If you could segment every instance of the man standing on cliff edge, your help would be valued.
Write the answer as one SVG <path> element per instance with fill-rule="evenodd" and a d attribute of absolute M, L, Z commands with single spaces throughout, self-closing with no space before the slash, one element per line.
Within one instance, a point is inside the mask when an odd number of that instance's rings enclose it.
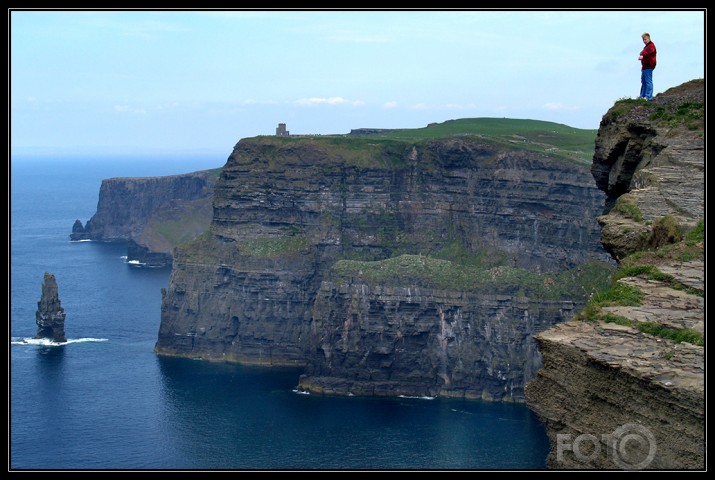
<path fill-rule="evenodd" d="M 646 32 L 642 34 L 642 39 L 645 45 L 644 49 L 640 53 L 638 58 L 641 62 L 642 66 L 641 77 L 641 84 L 640 97 L 650 101 L 653 96 L 653 82 L 652 77 L 653 71 L 656 65 L 656 49 L 655 45 L 651 40 L 649 33 Z"/>

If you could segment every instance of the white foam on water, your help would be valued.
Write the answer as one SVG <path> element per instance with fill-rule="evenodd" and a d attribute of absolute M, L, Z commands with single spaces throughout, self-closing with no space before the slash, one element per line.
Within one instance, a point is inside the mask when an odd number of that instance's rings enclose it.
<path fill-rule="evenodd" d="M 452 408 L 453 409 L 449 409 L 454 412 L 464 414 L 471 415 L 474 413 L 468 411 L 460 410 Z"/>
<path fill-rule="evenodd" d="M 73 343 L 98 342 L 105 342 L 109 340 L 105 338 L 93 338 L 89 337 L 74 339 L 69 339 L 65 342 L 55 342 L 47 338 L 34 338 L 12 337 L 11 342 L 12 345 L 22 345 L 45 346 L 61 346 Z"/>
<path fill-rule="evenodd" d="M 429 396 L 413 396 L 403 395 L 399 395 L 398 398 L 413 399 L 429 400 L 433 400 L 437 397 Z"/>
<path fill-rule="evenodd" d="M 79 243 L 88 242 L 92 242 L 92 240 L 90 239 L 82 239 L 78 240 L 70 240 L 70 243 Z"/>
<path fill-rule="evenodd" d="M 130 260 L 125 263 L 127 263 L 131 265 L 143 266 L 147 264 L 141 262 L 137 260 Z"/>
<path fill-rule="evenodd" d="M 310 392 L 297 389 L 293 389 L 292 391 L 297 394 L 306 395 L 310 395 Z"/>
<path fill-rule="evenodd" d="M 126 261 L 128 257 L 127 255 L 122 255 L 124 256 L 120 256 L 119 258 L 125 261 Z"/>

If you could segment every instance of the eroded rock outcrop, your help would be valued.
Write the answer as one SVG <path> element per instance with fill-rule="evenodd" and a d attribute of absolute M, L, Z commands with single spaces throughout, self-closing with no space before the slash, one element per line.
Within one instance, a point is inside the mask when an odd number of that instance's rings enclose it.
<path fill-rule="evenodd" d="M 37 333 L 34 338 L 46 338 L 58 343 L 66 342 L 65 331 L 65 319 L 66 315 L 61 305 L 58 294 L 58 286 L 54 275 L 45 271 L 43 280 L 41 297 L 38 303 L 38 307 L 36 313 Z"/>
<path fill-rule="evenodd" d="M 672 216 L 682 225 L 692 226 L 703 217 L 705 193 L 704 184 L 704 80 L 693 80 L 656 96 L 651 102 L 620 100 L 603 116 L 596 142 L 596 148 L 591 171 L 598 187 L 607 194 L 607 214 L 598 218 L 603 227 L 602 244 L 618 259 L 646 247 L 653 223 L 664 216 Z"/>
<path fill-rule="evenodd" d="M 542 286 L 555 282 L 548 277 L 607 256 L 599 244 L 596 217 L 605 204 L 586 167 L 542 152 L 514 148 L 474 135 L 459 135 L 415 142 L 388 140 L 375 135 L 243 139 L 236 145 L 215 188 L 211 229 L 191 244 L 177 250 L 169 288 L 163 296 L 161 325 L 155 351 L 160 354 L 274 365 L 307 365 L 301 386 L 316 391 L 386 395 L 432 393 L 520 401 L 524 384 L 541 362 L 532 339 L 533 333 L 570 318 L 572 310 L 584 302 L 585 290 L 565 288 L 572 279 L 556 282 L 562 293 L 544 300 L 517 279 L 526 272 L 539 276 L 534 281 Z M 382 267 L 396 261 L 417 269 L 420 257 L 442 262 L 424 278 L 379 276 Z M 362 263 L 376 275 L 350 278 L 333 270 Z M 503 271 L 504 283 L 475 290 L 470 280 L 497 276 Z M 436 276 L 464 279 L 461 284 L 440 284 Z M 481 263 L 465 274 L 463 260 Z"/>
<path fill-rule="evenodd" d="M 658 95 L 653 102 L 620 101 L 602 118 L 592 170 L 596 182 L 609 196 L 609 212 L 601 218 L 603 244 L 621 260 L 623 276 L 612 289 L 612 301 L 601 300 L 579 315 L 583 319 L 564 323 L 535 336 L 543 357 L 543 367 L 525 389 L 527 404 L 544 420 L 552 446 L 547 465 L 561 469 L 705 469 L 704 324 L 704 219 L 703 80 L 695 80 Z"/>
<path fill-rule="evenodd" d="M 72 233 L 70 235 L 70 239 L 73 241 L 90 240 L 91 235 L 86 230 L 84 226 L 81 221 L 82 220 L 77 219 L 73 225 L 72 229 Z"/>

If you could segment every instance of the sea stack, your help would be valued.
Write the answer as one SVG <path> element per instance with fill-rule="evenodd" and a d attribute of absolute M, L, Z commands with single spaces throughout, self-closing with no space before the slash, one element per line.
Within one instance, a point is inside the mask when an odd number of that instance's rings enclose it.
<path fill-rule="evenodd" d="M 72 233 L 70 235 L 70 239 L 73 241 L 85 240 L 90 239 L 90 234 L 83 225 L 81 221 L 78 218 L 73 225 L 72 229 Z"/>
<path fill-rule="evenodd" d="M 58 295 L 58 286 L 54 275 L 45 271 L 42 289 L 42 293 L 36 314 L 36 321 L 38 328 L 35 338 L 47 338 L 55 342 L 66 342 L 64 326 L 66 314 L 60 303 Z"/>

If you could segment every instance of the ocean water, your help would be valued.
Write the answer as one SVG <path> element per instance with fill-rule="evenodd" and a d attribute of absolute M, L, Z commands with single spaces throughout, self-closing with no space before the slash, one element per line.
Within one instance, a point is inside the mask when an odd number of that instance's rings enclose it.
<path fill-rule="evenodd" d="M 70 242 L 68 236 L 75 219 L 88 220 L 95 211 L 101 179 L 117 176 L 167 175 L 221 166 L 226 158 L 208 157 L 194 158 L 16 158 L 11 163 L 11 191 L 9 427 L 9 469 L 103 469 L 544 469 L 549 444 L 542 426 L 526 406 L 450 399 L 372 398 L 307 395 L 294 392 L 300 369 L 262 368 L 159 357 L 152 353 L 160 322 L 160 290 L 168 284 L 170 268 L 139 268 L 126 263 L 123 243 Z M 36 333 L 35 314 L 45 270 L 55 274 L 66 319 L 67 344 L 58 346 L 26 341 Z"/>

